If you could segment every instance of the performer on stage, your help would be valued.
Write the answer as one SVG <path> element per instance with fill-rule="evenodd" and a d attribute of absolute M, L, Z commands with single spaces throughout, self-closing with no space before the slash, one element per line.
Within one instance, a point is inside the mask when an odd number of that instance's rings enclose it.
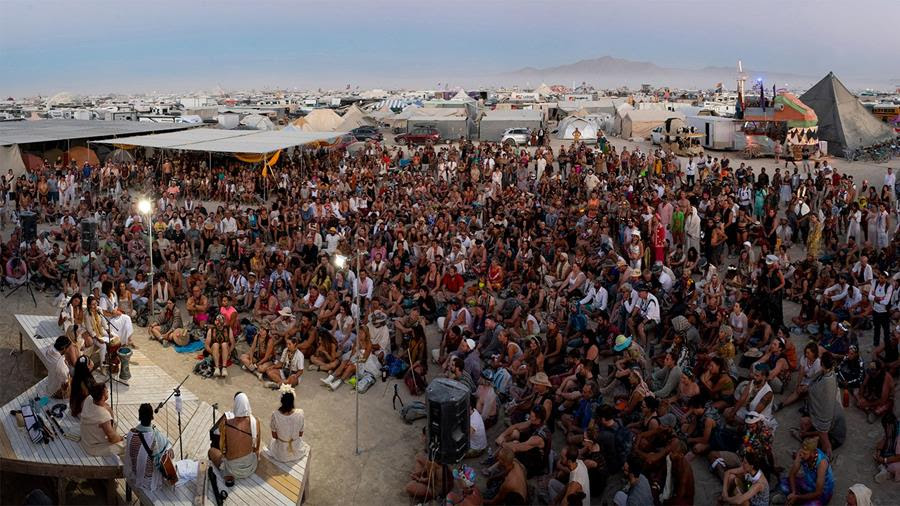
<path fill-rule="evenodd" d="M 119 308 L 118 297 L 114 290 L 112 281 L 107 280 L 102 282 L 99 307 L 103 314 L 108 318 L 112 333 L 118 335 L 122 346 L 127 346 L 132 348 L 136 348 L 134 343 L 130 342 L 130 338 L 133 333 L 133 324 L 130 316 L 122 312 Z"/>
<path fill-rule="evenodd" d="M 159 488 L 165 481 L 163 476 L 159 469 L 161 460 L 169 445 L 169 442 L 164 434 L 152 426 L 153 416 L 153 407 L 148 403 L 142 403 L 139 408 L 139 424 L 127 433 L 125 439 L 125 454 L 123 465 L 123 470 L 126 480 L 132 488 L 138 488 L 148 491 L 153 491 Z"/>
<path fill-rule="evenodd" d="M 247 395 L 239 391 L 234 398 L 234 406 L 233 411 L 225 413 L 217 422 L 219 434 L 219 448 L 210 448 L 208 455 L 213 464 L 224 472 L 226 481 L 248 477 L 256 471 L 260 446 L 259 419 L 253 415 Z"/>

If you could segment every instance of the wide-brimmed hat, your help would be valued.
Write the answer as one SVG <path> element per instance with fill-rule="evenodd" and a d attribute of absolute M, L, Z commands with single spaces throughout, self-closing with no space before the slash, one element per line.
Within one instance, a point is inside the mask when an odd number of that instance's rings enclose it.
<path fill-rule="evenodd" d="M 545 386 L 548 387 L 552 387 L 552 386 L 546 373 L 544 372 L 539 372 L 532 376 L 529 380 L 532 384 Z"/>
<path fill-rule="evenodd" d="M 215 228 L 214 224 L 211 222 L 208 222 L 204 223 L 204 228 L 208 230 L 214 230 Z"/>
<path fill-rule="evenodd" d="M 690 327 L 690 323 L 686 317 L 682 315 L 680 315 L 673 318 L 672 323 L 673 327 L 675 331 L 681 333 L 687 331 Z"/>
<path fill-rule="evenodd" d="M 778 263 L 778 257 L 770 254 L 771 255 L 766 255 L 765 260 L 766 265 L 772 265 Z"/>
<path fill-rule="evenodd" d="M 294 317 L 294 315 L 290 307 L 286 307 L 281 309 L 278 313 L 280 316 L 289 317 Z"/>
<path fill-rule="evenodd" d="M 621 334 L 616 337 L 614 348 L 614 352 L 619 352 L 623 351 L 627 349 L 631 346 L 633 340 L 632 337 L 627 337 Z"/>

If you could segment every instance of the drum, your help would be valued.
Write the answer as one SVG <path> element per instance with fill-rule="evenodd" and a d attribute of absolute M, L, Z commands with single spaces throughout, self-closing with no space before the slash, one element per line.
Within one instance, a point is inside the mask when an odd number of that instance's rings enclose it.
<path fill-rule="evenodd" d="M 120 367 L 119 378 L 124 381 L 128 381 L 131 377 L 129 365 L 131 357 L 133 353 L 129 347 L 121 347 L 116 353 L 120 362 Z"/>
<path fill-rule="evenodd" d="M 106 358 L 107 356 L 107 364 L 113 374 L 117 374 L 119 372 L 120 364 L 119 351 L 122 347 L 120 338 L 117 336 L 113 336 L 108 344 Z"/>

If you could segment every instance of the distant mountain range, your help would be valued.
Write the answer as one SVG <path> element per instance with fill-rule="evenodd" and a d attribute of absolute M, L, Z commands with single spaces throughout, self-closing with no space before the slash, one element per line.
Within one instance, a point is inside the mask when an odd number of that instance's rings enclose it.
<path fill-rule="evenodd" d="M 736 66 L 731 68 L 710 66 L 699 69 L 691 69 L 664 67 L 651 62 L 634 61 L 607 56 L 581 60 L 574 63 L 544 68 L 526 67 L 497 76 L 505 82 L 536 86 L 543 82 L 549 84 L 578 84 L 585 82 L 590 85 L 606 88 L 625 86 L 634 89 L 643 84 L 650 84 L 654 86 L 670 86 L 679 88 L 708 89 L 721 82 L 728 89 L 734 89 L 737 76 Z M 823 70 L 822 76 L 812 76 L 781 72 L 764 71 L 744 68 L 744 72 L 750 82 L 761 76 L 769 90 L 774 83 L 781 87 L 787 83 L 789 88 L 805 89 L 813 85 L 828 72 Z M 860 86 L 868 86 L 874 83 L 848 78 L 848 81 Z"/>

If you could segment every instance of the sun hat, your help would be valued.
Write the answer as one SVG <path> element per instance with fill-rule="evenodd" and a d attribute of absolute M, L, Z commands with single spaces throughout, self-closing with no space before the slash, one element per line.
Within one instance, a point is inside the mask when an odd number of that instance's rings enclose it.
<path fill-rule="evenodd" d="M 778 263 L 778 257 L 770 254 L 771 255 L 767 255 L 766 254 L 765 261 L 767 265 L 772 265 Z"/>
<path fill-rule="evenodd" d="M 627 349 L 631 346 L 632 342 L 632 337 L 627 337 L 621 334 L 616 337 L 614 348 L 614 352 L 621 352 Z"/>
<path fill-rule="evenodd" d="M 470 350 L 474 350 L 476 347 L 476 343 L 473 339 L 469 338 L 470 339 L 466 339 L 465 341 L 467 345 Z"/>
<path fill-rule="evenodd" d="M 686 331 L 690 327 L 690 323 L 686 317 L 681 315 L 675 317 L 672 321 L 673 327 L 676 332 L 682 333 Z"/>
<path fill-rule="evenodd" d="M 548 387 L 552 387 L 552 382 L 551 384 L 548 377 L 545 372 L 539 372 L 532 376 L 529 380 L 532 384 L 545 386 Z"/>
<path fill-rule="evenodd" d="M 281 316 L 288 317 L 292 317 L 294 316 L 290 307 L 286 307 L 281 309 L 278 313 Z"/>

